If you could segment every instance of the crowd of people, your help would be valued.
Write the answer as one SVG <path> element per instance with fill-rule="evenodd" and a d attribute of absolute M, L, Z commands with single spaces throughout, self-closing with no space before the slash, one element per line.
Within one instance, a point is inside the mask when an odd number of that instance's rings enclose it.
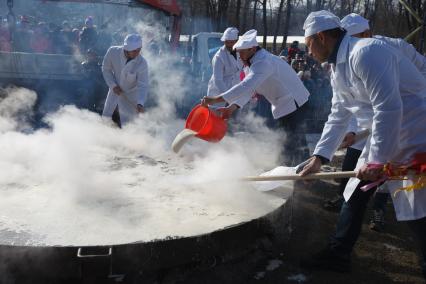
<path fill-rule="evenodd" d="M 302 50 L 299 46 L 299 41 L 294 41 L 287 49 L 283 49 L 279 55 L 279 56 L 287 61 L 291 66 L 295 70 L 299 77 L 310 91 L 329 85 L 329 65 L 325 64 L 321 65 L 310 56 L 307 50 Z"/>
<path fill-rule="evenodd" d="M 0 42 L 5 43 L 0 46 L 0 51 L 9 51 L 35 53 L 56 54 L 74 54 L 78 53 L 83 54 L 90 48 L 100 54 L 104 53 L 114 40 L 106 31 L 106 25 L 97 28 L 92 17 L 87 17 L 83 24 L 73 24 L 67 21 L 63 21 L 61 25 L 42 21 L 38 21 L 32 17 L 21 15 L 15 23 L 9 23 L 6 19 L 2 21 L 0 32 Z M 124 35 L 117 33 L 115 41 L 122 41 Z"/>
<path fill-rule="evenodd" d="M 126 35 L 132 32 L 125 25 L 114 29 L 110 29 L 108 23 L 104 23 L 97 26 L 93 17 L 90 16 L 82 20 L 64 21 L 60 24 L 42 21 L 40 21 L 31 16 L 21 15 L 17 19 L 12 21 L 5 18 L 0 18 L 0 51 L 7 52 L 18 52 L 71 55 L 76 54 L 80 54 L 85 55 L 89 49 L 99 56 L 103 56 L 111 45 L 120 45 L 123 41 Z M 149 51 L 153 53 L 158 53 L 165 48 L 152 37 L 146 44 Z"/>

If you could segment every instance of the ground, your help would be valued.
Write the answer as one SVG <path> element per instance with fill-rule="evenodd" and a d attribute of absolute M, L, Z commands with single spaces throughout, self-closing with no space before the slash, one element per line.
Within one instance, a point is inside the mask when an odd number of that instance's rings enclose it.
<path fill-rule="evenodd" d="M 409 230 L 404 223 L 396 223 L 392 203 L 388 204 L 387 208 L 385 232 L 379 233 L 368 229 L 368 221 L 371 212 L 367 212 L 364 222 L 362 234 L 356 246 L 353 257 L 353 268 L 351 273 L 346 274 L 323 271 L 312 272 L 301 269 L 298 265 L 300 258 L 323 247 L 334 228 L 338 213 L 330 212 L 322 208 L 323 200 L 330 197 L 335 193 L 335 185 L 318 182 L 309 186 L 298 186 L 294 192 L 293 207 L 292 231 L 289 241 L 282 245 L 274 245 L 266 243 L 263 247 L 251 253 L 246 257 L 222 264 L 207 263 L 188 270 L 177 269 L 176 271 L 168 271 L 158 283 L 321 283 L 425 283 L 418 262 L 415 243 Z"/>

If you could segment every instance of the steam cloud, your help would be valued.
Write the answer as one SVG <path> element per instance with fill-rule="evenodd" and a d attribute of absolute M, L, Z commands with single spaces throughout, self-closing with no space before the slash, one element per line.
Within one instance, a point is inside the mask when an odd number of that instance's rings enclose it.
<path fill-rule="evenodd" d="M 0 183 L 0 234 L 8 231 L 9 239 L 3 241 L 16 244 L 77 245 L 115 244 L 164 238 L 168 236 L 186 236 L 208 232 L 257 217 L 268 212 L 282 204 L 282 199 L 256 191 L 247 184 L 240 184 L 232 180 L 242 176 L 258 174 L 277 165 L 284 134 L 267 128 L 263 120 L 250 112 L 241 114 L 234 123 L 237 127 L 232 135 L 226 136 L 220 143 L 214 144 L 195 139 L 183 148 L 180 155 L 175 155 L 170 148 L 173 138 L 183 129 L 184 121 L 176 117 L 175 104 L 183 99 L 189 92 L 185 75 L 170 67 L 178 60 L 172 55 L 153 56 L 144 52 L 149 65 L 150 74 L 157 83 L 151 92 L 156 104 L 134 122 L 119 129 L 97 114 L 68 105 L 43 117 L 49 128 L 30 130 L 27 123 L 37 95 L 28 89 L 6 89 L 1 91 L 0 108 Z M 134 26 L 143 34 L 143 24 Z M 160 34 L 154 30 L 151 34 Z"/>
<path fill-rule="evenodd" d="M 185 146 L 180 157 L 171 152 L 170 144 L 175 135 L 182 129 L 184 122 L 172 116 L 162 116 L 163 105 L 153 108 L 136 121 L 120 130 L 94 113 L 71 106 L 63 106 L 60 110 L 44 117 L 51 129 L 40 129 L 29 133 L 20 131 L 20 115 L 34 100 L 34 93 L 24 89 L 15 89 L 0 102 L 0 109 L 10 109 L 2 118 L 0 141 L 1 168 L 0 175 L 1 207 L 0 222 L 2 229 L 16 232 L 12 242 L 24 244 L 76 244 L 123 243 L 172 236 L 184 236 L 203 233 L 245 220 L 249 220 L 278 206 L 277 199 L 258 192 L 248 186 L 229 181 L 241 176 L 258 173 L 275 165 L 279 152 L 280 135 L 260 126 L 261 121 L 250 114 L 244 118 L 245 127 L 251 127 L 256 133 L 250 134 L 243 132 L 225 138 L 221 143 L 213 144 L 196 140 Z"/>

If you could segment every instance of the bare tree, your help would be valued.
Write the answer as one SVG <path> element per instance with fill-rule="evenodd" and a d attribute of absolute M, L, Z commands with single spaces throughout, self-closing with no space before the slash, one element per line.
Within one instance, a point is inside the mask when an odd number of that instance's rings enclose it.
<path fill-rule="evenodd" d="M 206 3 L 207 16 L 213 21 L 213 25 L 215 30 L 223 30 L 225 26 L 226 24 L 227 26 L 227 15 L 229 4 L 229 0 L 207 0 Z"/>
<path fill-rule="evenodd" d="M 281 24 L 282 12 L 283 12 L 284 0 L 280 0 L 279 7 L 278 6 L 277 20 L 274 33 L 273 47 L 272 49 L 273 53 L 277 53 L 277 46 L 276 41 L 277 43 L 277 38 L 280 28 Z"/>
<path fill-rule="evenodd" d="M 224 26 L 232 23 L 243 32 L 250 28 L 257 28 L 263 36 L 263 46 L 266 42 L 266 36 L 270 35 L 274 37 L 272 48 L 273 53 L 279 52 L 280 47 L 277 43 L 279 35 L 284 34 L 284 39 L 281 48 L 286 47 L 286 38 L 289 33 L 301 33 L 304 18 L 309 12 L 324 9 L 329 10 L 342 17 L 352 12 L 359 13 L 370 21 L 370 25 L 375 33 L 397 37 L 405 37 L 418 28 L 426 17 L 426 0 L 403 0 L 408 6 L 403 5 L 397 0 L 279 0 L 188 0 L 188 17 L 192 20 L 186 20 L 184 32 L 189 34 L 204 30 L 212 30 L 216 31 L 223 30 Z M 423 33 L 417 33 L 413 39 L 415 44 L 422 37 Z M 209 26 L 198 25 L 198 21 L 205 23 L 205 17 Z M 414 11 L 416 15 L 410 14 L 409 9 Z M 258 13 L 261 8 L 262 14 Z"/>
<path fill-rule="evenodd" d="M 335 10 L 336 5 L 337 7 L 338 0 L 329 0 L 328 4 L 328 8 L 327 9 L 331 11 Z"/>
<path fill-rule="evenodd" d="M 312 0 L 306 0 L 306 7 L 307 13 L 305 14 L 310 14 L 308 13 L 312 12 Z"/>
<path fill-rule="evenodd" d="M 325 2 L 327 1 L 323 0 L 316 0 L 316 2 L 315 9 L 318 10 L 323 10 L 325 5 Z"/>
<path fill-rule="evenodd" d="M 236 14 L 235 16 L 236 20 L 235 25 L 239 30 L 240 26 L 240 16 L 241 4 L 241 0 L 237 0 L 236 7 Z"/>
<path fill-rule="evenodd" d="M 218 14 L 219 22 L 218 26 L 219 30 L 223 30 L 227 24 L 227 12 L 229 5 L 229 0 L 219 0 L 218 3 Z"/>
<path fill-rule="evenodd" d="M 284 28 L 283 35 L 283 40 L 281 46 L 281 50 L 287 47 L 286 46 L 286 45 L 288 34 L 289 29 L 291 12 L 292 8 L 292 0 L 287 0 L 286 5 L 286 16 Z"/>
<path fill-rule="evenodd" d="M 263 47 L 266 48 L 267 38 L 268 33 L 267 16 L 267 0 L 264 0 L 260 3 L 262 3 L 263 23 Z"/>
<path fill-rule="evenodd" d="M 259 0 L 254 0 L 253 9 L 253 16 L 252 27 L 255 28 L 256 28 L 256 24 L 257 12 L 257 7 Z"/>
<path fill-rule="evenodd" d="M 244 31 L 246 30 L 247 20 L 247 19 L 249 8 L 251 1 L 249 0 L 245 0 L 244 3 L 243 13 L 242 26 L 242 30 Z"/>

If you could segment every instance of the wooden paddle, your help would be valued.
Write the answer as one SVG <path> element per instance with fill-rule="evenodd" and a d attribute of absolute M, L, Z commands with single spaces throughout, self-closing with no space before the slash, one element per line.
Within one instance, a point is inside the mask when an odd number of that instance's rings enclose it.
<path fill-rule="evenodd" d="M 298 174 L 281 175 L 273 176 L 249 176 L 241 178 L 242 181 L 275 181 L 298 180 L 307 180 L 330 179 L 334 179 L 349 178 L 356 177 L 357 171 L 344 171 L 342 172 L 326 172 L 310 174 L 306 176 L 301 176 Z"/>
<path fill-rule="evenodd" d="M 270 191 L 283 186 L 285 181 L 304 180 L 332 179 L 347 178 L 356 177 L 356 172 L 327 172 L 311 174 L 303 177 L 297 174 L 298 173 L 303 170 L 304 166 L 310 162 L 308 160 L 300 164 L 295 167 L 285 167 L 281 166 L 262 174 L 259 176 L 251 176 L 245 177 L 239 180 L 246 181 L 255 182 L 255 187 L 260 191 Z M 367 129 L 356 133 L 354 144 L 366 138 L 370 135 L 370 131 L 371 130 Z"/>
<path fill-rule="evenodd" d="M 137 105 L 137 104 L 132 101 L 123 93 L 121 93 L 120 96 L 122 96 L 126 102 L 138 112 L 139 110 L 138 106 Z"/>

